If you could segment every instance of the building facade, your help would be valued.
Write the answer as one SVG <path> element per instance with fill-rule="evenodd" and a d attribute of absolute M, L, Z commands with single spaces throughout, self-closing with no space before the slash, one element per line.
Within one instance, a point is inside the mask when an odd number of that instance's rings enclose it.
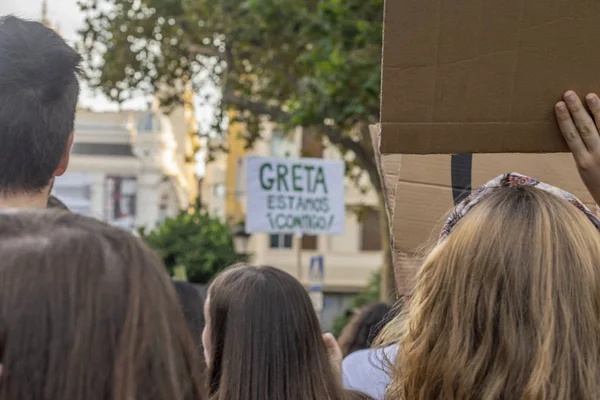
<path fill-rule="evenodd" d="M 83 109 L 77 110 L 74 140 L 69 167 L 66 174 L 56 179 L 52 193 L 74 211 L 97 218 L 126 229 L 134 230 L 140 227 L 151 229 L 167 217 L 177 214 L 181 209 L 186 208 L 197 195 L 198 188 L 193 157 L 192 134 L 195 130 L 193 114 L 182 108 L 167 116 L 155 110 L 146 112 L 94 112 Z"/>

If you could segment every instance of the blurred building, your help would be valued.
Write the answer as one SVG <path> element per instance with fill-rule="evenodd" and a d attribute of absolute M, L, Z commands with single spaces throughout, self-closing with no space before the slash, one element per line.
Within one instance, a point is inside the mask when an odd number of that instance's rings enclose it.
<path fill-rule="evenodd" d="M 198 192 L 195 157 L 197 146 L 197 124 L 194 113 L 191 89 L 184 96 L 184 105 L 175 109 L 168 116 L 160 111 L 157 102 L 153 104 L 150 111 L 144 112 L 123 111 L 119 112 L 95 112 L 81 108 L 77 110 L 74 141 L 68 172 L 55 180 L 53 194 L 72 211 L 97 218 L 124 228 L 133 230 L 139 227 L 153 228 L 168 216 L 174 216 L 197 198 Z M 60 33 L 60 27 L 49 20 L 47 0 L 42 0 L 40 22 Z"/>
<path fill-rule="evenodd" d="M 323 316 L 324 328 L 328 329 L 333 318 L 343 313 L 348 306 L 351 297 L 365 287 L 373 272 L 382 265 L 381 235 L 378 217 L 378 199 L 373 189 L 361 194 L 355 184 L 350 181 L 346 183 L 346 232 L 342 236 L 306 236 L 299 240 L 288 234 L 253 234 L 250 239 L 248 251 L 253 255 L 253 264 L 277 266 L 297 277 L 297 251 L 300 246 L 303 269 L 302 280 L 306 283 L 310 257 L 323 254 L 325 266 L 325 300 Z M 230 128 L 224 144 L 229 151 L 217 154 L 215 160 L 207 164 L 201 190 L 202 198 L 212 213 L 220 216 L 234 224 L 245 220 L 245 186 L 244 157 L 249 154 L 283 157 L 307 157 L 340 159 L 339 153 L 335 148 L 323 146 L 323 140 L 316 140 L 315 135 L 303 134 L 301 130 L 287 134 L 270 125 L 262 134 L 263 138 L 250 150 L 244 149 L 243 126 L 234 123 Z M 365 211 L 359 221 L 356 211 L 357 207 Z M 364 184 L 368 186 L 368 180 L 365 176 Z"/>
<path fill-rule="evenodd" d="M 146 112 L 93 112 L 81 108 L 76 113 L 75 136 L 68 172 L 55 180 L 53 194 L 62 201 L 73 211 L 92 216 L 127 229 L 142 227 L 153 228 L 168 216 L 173 216 L 197 197 L 198 188 L 195 169 L 193 141 L 195 129 L 195 120 L 192 110 L 182 107 L 167 115 L 155 110 Z"/>

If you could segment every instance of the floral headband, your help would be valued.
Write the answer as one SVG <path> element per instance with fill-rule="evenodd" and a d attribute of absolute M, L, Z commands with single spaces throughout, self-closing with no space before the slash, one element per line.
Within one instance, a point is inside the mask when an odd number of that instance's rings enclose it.
<path fill-rule="evenodd" d="M 510 173 L 499 176 L 487 183 L 472 193 L 456 206 L 451 215 L 447 220 L 442 230 L 439 241 L 445 240 L 462 218 L 476 205 L 488 197 L 496 190 L 502 188 L 531 186 L 546 191 L 566 200 L 582 211 L 597 229 L 600 230 L 600 220 L 579 200 L 573 195 L 563 190 L 536 180 L 533 178 L 515 173 Z"/>

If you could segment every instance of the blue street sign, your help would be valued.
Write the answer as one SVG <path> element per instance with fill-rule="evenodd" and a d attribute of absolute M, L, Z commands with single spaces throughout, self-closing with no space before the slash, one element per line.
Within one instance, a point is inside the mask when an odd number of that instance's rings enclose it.
<path fill-rule="evenodd" d="M 323 287 L 324 277 L 324 256 L 313 256 L 310 260 L 308 279 L 309 281 L 309 291 L 314 292 L 318 292 L 322 291 Z"/>

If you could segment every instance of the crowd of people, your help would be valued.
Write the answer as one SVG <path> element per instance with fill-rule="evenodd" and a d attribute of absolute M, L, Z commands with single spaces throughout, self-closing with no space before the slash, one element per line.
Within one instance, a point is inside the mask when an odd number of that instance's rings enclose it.
<path fill-rule="evenodd" d="M 132 234 L 69 211 L 50 194 L 54 179 L 67 170 L 79 90 L 80 56 L 55 33 L 38 23 L 10 16 L 0 18 L 0 325 L 0 400 L 143 400 L 425 399 L 600 399 L 600 219 L 571 194 L 516 172 L 499 176 L 471 194 L 453 212 L 416 274 L 415 284 L 401 309 L 380 303 L 358 311 L 338 342 L 331 334 L 323 334 L 308 294 L 297 279 L 275 267 L 231 266 L 211 282 L 206 299 L 188 283 L 172 281 L 158 256 Z M 592 93 L 583 100 L 570 90 L 555 107 L 556 118 L 584 182 L 596 202 L 600 202 L 600 98 Z"/>

